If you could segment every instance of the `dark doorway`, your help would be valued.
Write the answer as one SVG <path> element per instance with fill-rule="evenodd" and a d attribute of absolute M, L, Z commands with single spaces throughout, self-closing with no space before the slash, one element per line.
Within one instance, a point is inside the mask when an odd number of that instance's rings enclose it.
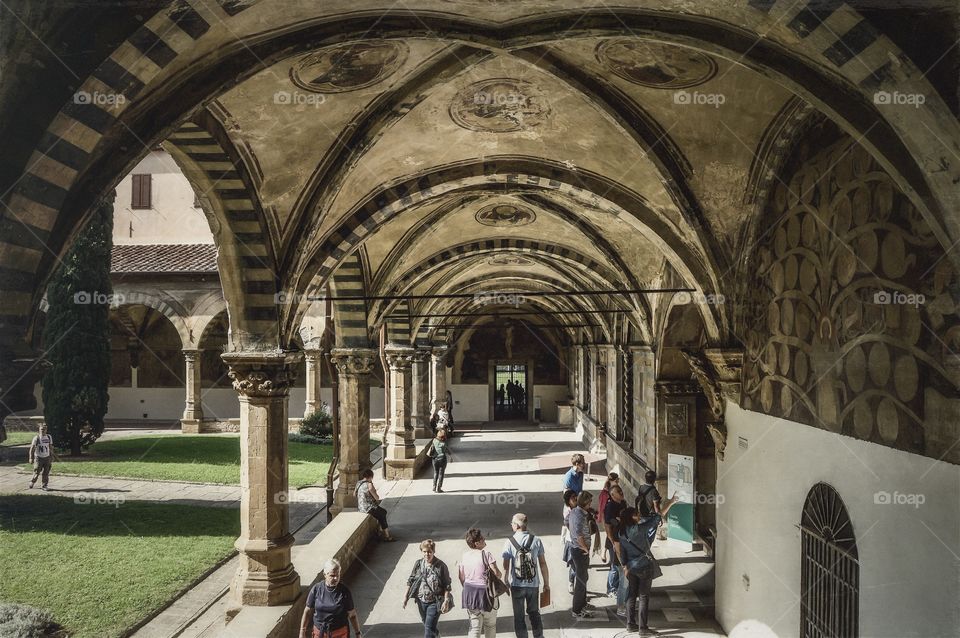
<path fill-rule="evenodd" d="M 494 378 L 494 421 L 513 420 L 526 420 L 528 416 L 527 406 L 529 390 L 527 370 L 527 364 L 496 364 Z"/>

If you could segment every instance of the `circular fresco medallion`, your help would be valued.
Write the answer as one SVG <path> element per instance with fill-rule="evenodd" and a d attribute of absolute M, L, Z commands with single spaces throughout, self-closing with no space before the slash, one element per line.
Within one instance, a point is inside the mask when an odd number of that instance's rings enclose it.
<path fill-rule="evenodd" d="M 528 265 L 532 263 L 530 260 L 524 257 L 513 255 L 501 255 L 489 258 L 487 261 L 488 265 L 503 266 Z"/>
<path fill-rule="evenodd" d="M 523 207 L 519 207 L 512 204 L 496 203 L 481 208 L 475 215 L 476 220 L 483 225 L 496 227 L 513 226 L 521 226 L 529 224 L 536 220 L 536 214 L 530 209 Z"/>
<path fill-rule="evenodd" d="M 295 85 L 304 90 L 319 93 L 337 93 L 355 90 L 371 86 L 383 80 L 395 71 L 407 57 L 408 49 L 402 42 L 390 41 L 378 41 L 341 44 L 323 49 L 305 56 L 290 69 L 291 79 Z"/>
<path fill-rule="evenodd" d="M 598 45 L 595 54 L 598 61 L 615 74 L 633 83 L 653 88 L 666 89 L 679 89 L 699 85 L 713 77 L 717 71 L 717 66 L 711 57 L 692 49 L 661 43 L 632 38 L 618 38 L 605 41 Z"/>
<path fill-rule="evenodd" d="M 527 130 L 542 123 L 550 112 L 545 96 L 537 87 L 528 82 L 507 78 L 495 78 L 474 83 L 460 90 L 454 98 L 449 109 L 450 116 L 456 124 L 468 130 L 483 132 L 513 132 Z"/>

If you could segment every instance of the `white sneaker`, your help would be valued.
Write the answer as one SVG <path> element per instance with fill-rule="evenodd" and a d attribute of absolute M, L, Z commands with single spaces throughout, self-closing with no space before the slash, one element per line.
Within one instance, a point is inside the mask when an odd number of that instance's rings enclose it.
<path fill-rule="evenodd" d="M 582 619 L 593 618 L 593 613 L 585 609 L 580 612 L 571 612 L 573 617 L 576 619 Z"/>

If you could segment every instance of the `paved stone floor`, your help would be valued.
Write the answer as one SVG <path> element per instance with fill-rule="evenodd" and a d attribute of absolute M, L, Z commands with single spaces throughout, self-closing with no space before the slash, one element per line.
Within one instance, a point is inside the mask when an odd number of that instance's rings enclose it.
<path fill-rule="evenodd" d="M 456 609 L 441 618 L 440 629 L 444 636 L 466 636 L 468 624 L 460 605 L 461 588 L 455 576 L 457 564 L 466 547 L 462 536 L 469 527 L 478 526 L 488 538 L 488 548 L 498 556 L 510 531 L 509 520 L 518 509 L 528 515 L 531 529 L 546 545 L 554 603 L 543 611 L 546 637 L 610 638 L 629 635 L 615 614 L 615 600 L 600 596 L 605 591 L 607 570 L 595 557 L 591 563 L 589 586 L 591 601 L 599 610 L 594 619 L 575 621 L 571 615 L 565 568 L 560 559 L 561 482 L 572 452 L 584 450 L 578 438 L 571 432 L 510 426 L 498 428 L 489 425 L 457 430 L 464 435 L 453 440 L 454 459 L 449 466 L 443 494 L 432 494 L 430 472 L 415 481 L 398 482 L 385 499 L 392 531 L 402 542 L 372 545 L 347 576 L 365 629 L 364 635 L 373 638 L 415 638 L 423 635 L 415 605 L 400 608 L 406 578 L 413 563 L 419 556 L 418 543 L 428 537 L 438 543 L 438 556 L 447 563 L 454 575 Z M 723 636 L 713 613 L 713 564 L 700 553 L 679 551 L 658 540 L 654 547 L 664 569 L 664 576 L 656 581 L 651 603 L 650 625 L 662 636 Z M 511 601 L 503 596 L 497 626 L 499 636 L 514 636 Z M 597 474 L 585 482 L 585 489 L 597 494 L 602 487 L 602 475 Z M 603 472 L 602 464 L 595 464 L 593 472 Z"/>

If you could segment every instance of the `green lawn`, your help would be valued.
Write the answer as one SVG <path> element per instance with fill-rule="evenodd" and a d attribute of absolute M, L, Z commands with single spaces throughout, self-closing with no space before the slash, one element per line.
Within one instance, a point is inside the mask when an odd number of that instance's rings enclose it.
<path fill-rule="evenodd" d="M 0 445 L 7 446 L 11 446 L 23 444 L 29 444 L 37 433 L 33 431 L 26 432 L 24 431 L 13 431 L 7 430 L 7 439 L 3 441 Z"/>
<path fill-rule="evenodd" d="M 97 442 L 88 449 L 80 459 L 60 456 L 61 462 L 54 462 L 53 473 L 58 471 L 75 474 L 161 480 L 176 480 L 207 483 L 239 484 L 240 470 L 240 445 L 239 436 L 164 435 L 160 436 L 138 436 Z M 290 442 L 288 450 L 289 460 L 289 484 L 293 488 L 324 482 L 332 455 L 332 446 Z"/>
<path fill-rule="evenodd" d="M 47 610 L 77 637 L 114 637 L 155 609 L 231 551 L 241 525 L 235 509 L 135 502 L 117 504 L 77 504 L 69 497 L 5 495 L 0 497 L 0 556 L 4 557 L 3 575 L 0 579 L 0 601 L 24 603 Z"/>

